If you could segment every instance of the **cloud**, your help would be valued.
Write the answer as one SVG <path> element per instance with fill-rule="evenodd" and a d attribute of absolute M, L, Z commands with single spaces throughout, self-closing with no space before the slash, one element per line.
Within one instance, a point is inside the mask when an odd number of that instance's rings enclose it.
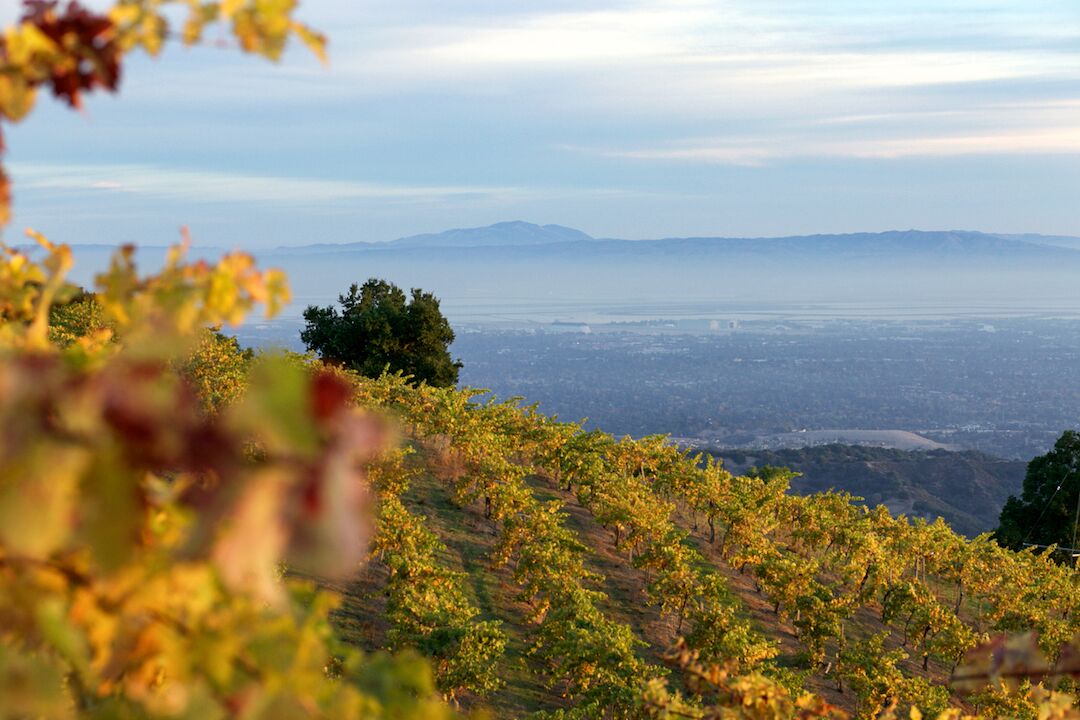
<path fill-rule="evenodd" d="M 974 156 L 1074 156 L 1080 154 L 1080 122 L 1076 121 L 1080 98 L 985 101 L 972 107 L 900 109 L 866 113 L 837 113 L 791 119 L 787 122 L 763 122 L 757 132 L 735 131 L 721 135 L 673 138 L 651 143 L 623 146 L 566 145 L 566 149 L 597 156 L 642 160 L 752 166 L 762 166 L 789 159 L 840 158 L 858 159 L 951 158 Z"/>
<path fill-rule="evenodd" d="M 21 190 L 111 192 L 128 193 L 166 199 L 215 203 L 329 204 L 352 200 L 374 200 L 403 203 L 414 202 L 420 203 L 455 198 L 486 196 L 522 196 L 530 193 L 528 189 L 513 187 L 451 185 L 405 185 L 313 178 L 283 177 L 137 165 L 72 165 L 15 162 L 10 166 L 16 184 Z"/>
<path fill-rule="evenodd" d="M 663 197 L 664 193 L 598 186 L 409 185 L 330 179 L 272 176 L 130 164 L 68 164 L 12 162 L 9 167 L 18 193 L 34 193 L 38 199 L 73 193 L 85 198 L 126 195 L 183 203 L 213 204 L 226 207 L 232 204 L 264 205 L 278 210 L 319 208 L 320 212 L 350 211 L 354 205 L 387 207 L 420 206 L 511 205 L 530 201 L 601 200 Z"/>
<path fill-rule="evenodd" d="M 1015 132 L 936 136 L 887 137 L 872 139 L 845 139 L 829 140 L 782 137 L 735 137 L 703 143 L 674 143 L 669 146 L 627 149 L 572 148 L 579 151 L 607 157 L 653 161 L 687 162 L 744 166 L 762 166 L 779 161 L 804 158 L 835 158 L 891 160 L 913 157 L 943 157 L 1017 155 L 1080 155 L 1080 127 L 1063 127 Z"/>
<path fill-rule="evenodd" d="M 480 0 L 459 5 L 431 0 L 304 0 L 299 14 L 331 36 L 329 69 L 297 49 L 275 66 L 234 52 L 170 47 L 160 60 L 136 55 L 126 69 L 120 101 L 96 95 L 78 125 L 59 109 L 44 109 L 8 134 L 21 207 L 52 218 L 59 199 L 77 201 L 90 210 L 183 210 L 186 216 L 229 215 L 228 203 L 260 204 L 278 230 L 286 217 L 346 217 L 353 224 L 379 216 L 388 236 L 524 214 L 543 221 L 573 208 L 579 223 L 608 234 L 592 218 L 606 215 L 623 234 L 638 235 L 636 223 L 669 233 L 699 204 L 700 231 L 708 222 L 772 223 L 772 206 L 790 202 L 788 231 L 815 218 L 909 214 L 903 225 L 927 224 L 927 209 L 953 192 L 941 175 L 931 191 L 923 163 L 887 163 L 900 158 L 935 158 L 934 168 L 983 169 L 967 210 L 950 224 L 976 226 L 986 211 L 1022 218 L 1011 225 L 1039 224 L 1047 214 L 1074 219 L 1071 180 L 1080 169 L 1080 4 L 1075 0 L 909 0 L 905 3 L 858 0 Z M 710 198 L 749 188 L 771 207 L 755 216 L 746 202 L 724 210 Z M 802 207 L 798 200 L 828 175 L 836 190 Z M 1026 171 L 1026 200 L 1001 204 L 1001 187 L 1012 188 Z M 919 202 L 897 206 L 897 187 L 926 193 Z M 855 207 L 829 205 L 850 192 L 871 198 Z M 770 172 L 740 173 L 743 166 L 769 166 Z M 29 163 L 60 158 L 71 164 Z"/>
<path fill-rule="evenodd" d="M 430 2 L 407 2 L 395 11 L 388 2 L 364 10 L 343 2 L 314 3 L 301 9 L 317 24 L 322 20 L 331 37 L 331 62 L 327 70 L 298 51 L 274 69 L 214 53 L 209 61 L 243 67 L 243 73 L 221 72 L 214 83 L 205 83 L 205 65 L 191 73 L 167 67 L 172 83 L 158 82 L 163 68 L 154 68 L 154 82 L 133 76 L 140 93 L 161 99 L 194 93 L 219 103 L 286 102 L 426 94 L 528 98 L 539 90 L 545 103 L 556 96 L 559 107 L 698 117 L 721 111 L 745 116 L 800 105 L 806 97 L 825 101 L 825 108 L 873 103 L 866 91 L 896 91 L 911 87 L 1047 78 L 1080 81 L 1080 14 L 1065 1 L 1031 0 L 1030 8 L 1004 2 L 904 3 L 807 3 L 803 0 L 643 0 L 619 3 L 591 2 L 567 4 L 483 3 L 471 11 L 450 10 Z"/>
<path fill-rule="evenodd" d="M 955 3 L 955 8 L 932 10 L 905 3 L 903 11 L 884 12 L 866 8 L 866 2 L 845 11 L 807 10 L 805 2 L 736 1 L 629 2 L 617 8 L 590 9 L 586 3 L 576 10 L 440 18 L 437 22 L 392 23 L 365 34 L 366 43 L 349 43 L 339 56 L 339 69 L 398 82 L 456 78 L 464 85 L 471 77 L 516 76 L 567 71 L 586 77 L 591 71 L 634 70 L 646 65 L 676 74 L 684 66 L 708 66 L 719 75 L 798 82 L 813 78 L 863 86 L 949 83 L 1030 75 L 1079 68 L 1073 52 L 1080 33 L 1049 11 L 1024 13 L 975 3 Z"/>

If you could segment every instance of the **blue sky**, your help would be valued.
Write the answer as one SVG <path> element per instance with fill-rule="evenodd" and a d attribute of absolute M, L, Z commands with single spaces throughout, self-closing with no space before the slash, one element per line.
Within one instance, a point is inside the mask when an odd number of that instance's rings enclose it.
<path fill-rule="evenodd" d="M 129 64 L 119 97 L 95 97 L 80 114 L 47 99 L 24 125 L 6 128 L 9 166 L 16 183 L 15 230 L 30 225 L 66 242 L 171 242 L 179 225 L 188 224 L 201 244 L 255 248 L 315 242 L 369 241 L 511 219 L 571 225 L 596 236 L 769 235 L 917 228 L 1080 234 L 1080 4 L 1074 0 L 847 1 L 775 0 L 593 2 L 306 0 L 299 15 L 330 35 L 330 65 L 324 68 L 298 48 L 277 65 L 216 48 L 171 47 L 156 61 L 140 57 Z M 9 22 L 18 13 L 16 0 L 0 0 L 0 21 Z"/>

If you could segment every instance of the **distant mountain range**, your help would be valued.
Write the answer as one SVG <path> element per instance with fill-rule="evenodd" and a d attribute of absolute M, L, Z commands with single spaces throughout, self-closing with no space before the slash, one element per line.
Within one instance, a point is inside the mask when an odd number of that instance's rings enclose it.
<path fill-rule="evenodd" d="M 257 252 L 262 256 L 354 253 L 359 252 L 399 252 L 480 249 L 488 254 L 506 248 L 532 253 L 555 254 L 672 254 L 710 252 L 727 254 L 762 255 L 780 252 L 804 255 L 834 256 L 838 255 L 871 256 L 918 253 L 957 255 L 993 254 L 1080 258 L 1080 237 L 1031 234 L 988 233 L 962 230 L 932 231 L 915 230 L 771 237 L 741 237 L 701 236 L 632 240 L 613 238 L 596 238 L 578 229 L 554 224 L 541 225 L 522 221 L 505 221 L 482 227 L 453 229 L 440 232 L 414 235 L 383 242 L 363 241 L 282 246 Z M 112 245 L 79 245 L 80 251 L 110 251 Z M 221 252 L 220 248 L 203 246 L 196 248 L 200 256 Z"/>
<path fill-rule="evenodd" d="M 1074 249 L 1080 249 L 1080 238 L 1070 236 L 1066 236 L 1030 234 L 998 234 L 995 236 L 1010 240 L 1015 240 L 1042 245 L 1056 246 Z"/>
<path fill-rule="evenodd" d="M 1000 234 L 971 231 L 890 231 L 875 233 L 821 234 L 800 236 L 739 238 L 733 237 L 672 237 L 649 240 L 626 240 L 614 238 L 595 238 L 580 230 L 558 225 L 542 225 L 521 221 L 508 221 L 482 227 L 457 229 L 406 237 L 386 242 L 325 243 L 277 248 L 274 253 L 334 253 L 349 252 L 483 248 L 489 252 L 496 248 L 544 248 L 544 254 L 582 252 L 595 253 L 630 252 L 643 254 L 685 252 L 713 252 L 751 254 L 778 252 L 879 255 L 897 253 L 926 252 L 955 255 L 976 253 L 1060 255 L 1062 249 L 1080 251 L 1080 238 L 1029 234 Z"/>
<path fill-rule="evenodd" d="M 777 318 L 797 307 L 823 317 L 884 316 L 1014 315 L 1027 313 L 1080 314 L 1080 238 L 982 233 L 969 231 L 897 231 L 767 238 L 694 237 L 639 240 L 596 238 L 573 228 L 516 221 L 403 238 L 393 241 L 293 246 L 255 252 L 261 265 L 281 267 L 288 273 L 296 300 L 287 313 L 296 315 L 305 305 L 330 303 L 352 283 L 379 276 L 406 288 L 418 287 L 435 293 L 452 321 L 545 323 L 554 320 L 597 322 L 651 318 L 758 318 L 765 309 Z M 94 273 L 105 269 L 111 249 L 101 246 L 77 247 L 75 281 L 90 285 Z M 164 248 L 140 248 L 139 265 L 150 270 L 164 262 Z M 196 246 L 192 256 L 213 259 L 222 250 Z"/>
<path fill-rule="evenodd" d="M 552 224 L 541 225 L 520 221 L 505 221 L 482 227 L 453 229 L 437 233 L 418 234 L 386 242 L 321 243 L 299 246 L 286 246 L 277 248 L 275 252 L 337 252 L 354 250 L 416 248 L 511 247 L 589 241 L 594 239 L 580 230 Z"/>
<path fill-rule="evenodd" d="M 521 221 L 509 221 L 478 228 L 448 230 L 440 233 L 417 235 L 398 239 L 392 243 L 397 247 L 474 247 L 542 245 L 560 243 L 589 241 L 594 239 L 580 230 L 552 224 L 543 226 Z"/>

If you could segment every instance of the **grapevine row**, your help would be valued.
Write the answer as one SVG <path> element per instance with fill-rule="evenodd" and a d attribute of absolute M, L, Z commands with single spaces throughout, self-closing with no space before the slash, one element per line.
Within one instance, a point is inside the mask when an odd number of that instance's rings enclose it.
<path fill-rule="evenodd" d="M 470 603 L 465 587 L 466 573 L 451 571 L 439 563 L 438 555 L 446 549 L 436 535 L 424 526 L 424 519 L 410 513 L 398 496 L 408 488 L 409 472 L 403 461 L 404 453 L 398 450 L 386 454 L 369 468 L 371 483 L 379 490 L 376 531 L 371 551 L 388 569 L 386 618 L 390 625 L 386 641 L 390 649 L 409 647 L 416 649 L 431 660 L 438 688 L 449 699 L 455 699 L 465 691 L 483 697 L 503 686 L 499 671 L 507 639 L 499 621 L 477 621 L 480 610 Z"/>
<path fill-rule="evenodd" d="M 538 501 L 525 481 L 529 473 L 522 454 L 533 451 L 511 440 L 502 422 L 516 420 L 520 411 L 504 404 L 476 405 L 467 393 L 430 388 L 412 389 L 386 378 L 359 386 L 361 406 L 378 405 L 398 412 L 407 432 L 423 444 L 432 472 L 448 482 L 456 502 L 463 506 L 476 505 L 497 530 L 497 541 L 490 561 L 496 566 L 509 566 L 520 591 L 517 598 L 529 607 L 529 619 L 535 626 L 529 652 L 543 664 L 550 685 L 575 702 L 575 717 L 633 717 L 645 683 L 665 672 L 642 661 L 637 651 L 644 645 L 628 626 L 608 619 L 600 608 L 606 597 L 588 586 L 600 579 L 585 568 L 582 556 L 584 548 L 563 522 L 560 503 Z M 534 434 L 532 439 L 542 444 L 542 434 Z"/>

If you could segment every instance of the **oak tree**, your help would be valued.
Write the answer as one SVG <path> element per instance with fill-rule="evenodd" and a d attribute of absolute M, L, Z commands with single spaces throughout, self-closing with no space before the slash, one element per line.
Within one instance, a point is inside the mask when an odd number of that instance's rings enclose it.
<path fill-rule="evenodd" d="M 340 312 L 334 307 L 309 306 L 303 313 L 306 324 L 300 337 L 310 351 L 317 352 L 324 361 L 345 366 L 367 377 L 377 377 L 387 371 L 404 373 L 417 383 L 422 382 L 439 387 L 449 387 L 456 384 L 461 363 L 452 359 L 448 349 L 454 338 L 454 332 L 440 310 L 438 299 L 430 293 L 414 288 L 409 299 L 401 288 L 384 280 L 371 278 L 361 286 L 352 284 L 347 293 L 339 296 Z"/>
<path fill-rule="evenodd" d="M 1037 457 L 1028 464 L 1021 497 L 1011 496 L 1003 507 L 996 535 L 998 541 L 1007 547 L 1020 550 L 1026 543 L 1072 548 L 1077 535 L 1076 517 L 1080 499 L 1080 432 L 1066 431 L 1057 441 L 1053 449 L 1045 455 Z"/>

